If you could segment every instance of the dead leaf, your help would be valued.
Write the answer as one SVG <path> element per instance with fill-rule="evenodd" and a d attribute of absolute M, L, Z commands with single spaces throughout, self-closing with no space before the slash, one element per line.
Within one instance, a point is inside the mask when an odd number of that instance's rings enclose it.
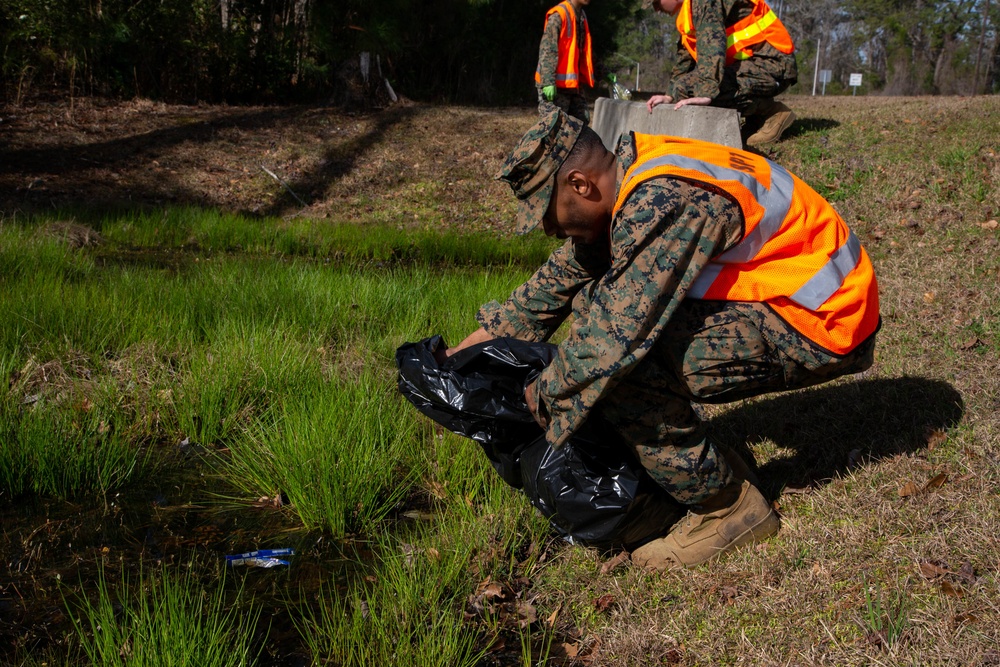
<path fill-rule="evenodd" d="M 565 642 L 560 645 L 564 656 L 572 659 L 578 657 L 579 653 L 579 647 L 575 644 L 570 644 Z"/>
<path fill-rule="evenodd" d="M 969 561 L 966 561 L 961 564 L 959 571 L 955 574 L 960 578 L 970 585 L 976 582 L 976 577 L 973 566 Z"/>
<path fill-rule="evenodd" d="M 521 628 L 525 628 L 533 623 L 537 621 L 537 610 L 533 605 L 527 602 L 522 601 L 517 604 L 517 609 L 519 617 L 518 624 Z"/>
<path fill-rule="evenodd" d="M 930 291 L 923 294 L 923 299 L 926 304 L 934 304 L 936 297 L 936 292 Z"/>
<path fill-rule="evenodd" d="M 963 351 L 969 351 L 985 345 L 983 341 L 977 337 L 970 340 L 964 342 L 959 345 L 959 349 Z"/>
<path fill-rule="evenodd" d="M 607 574 L 629 560 L 629 554 L 623 551 L 617 554 L 609 560 L 604 562 L 601 567 L 600 572 L 603 575 Z"/>
<path fill-rule="evenodd" d="M 492 582 L 483 589 L 479 596 L 483 599 L 503 598 L 503 587 L 498 583 Z"/>
<path fill-rule="evenodd" d="M 938 446 L 944 443 L 947 439 L 947 435 L 942 429 L 929 429 L 927 435 L 927 448 L 932 451 Z"/>
<path fill-rule="evenodd" d="M 678 665 L 682 664 L 683 658 L 683 651 L 676 648 L 672 648 L 665 653 L 661 661 L 667 665 Z"/>
<path fill-rule="evenodd" d="M 964 594 L 960 586 L 955 586 L 946 580 L 940 581 L 940 587 L 944 595 L 951 597 L 962 597 Z"/>
<path fill-rule="evenodd" d="M 546 625 L 550 628 L 554 627 L 559 613 L 561 609 L 562 603 L 560 603 L 556 608 L 549 616 L 546 620 Z"/>
<path fill-rule="evenodd" d="M 903 486 L 903 487 L 899 489 L 898 494 L 900 497 L 904 498 L 916 495 L 920 493 L 920 489 L 911 481 L 907 481 Z"/>
<path fill-rule="evenodd" d="M 884 629 L 876 632 L 871 633 L 866 637 L 866 641 L 873 646 L 880 649 L 886 647 L 888 644 L 887 637 L 887 633 Z"/>
<path fill-rule="evenodd" d="M 992 219 L 978 225 L 982 228 L 988 230 L 993 230 L 997 229 L 1000 224 L 996 219 Z"/>
<path fill-rule="evenodd" d="M 946 473 L 939 473 L 939 474 L 930 479 L 924 486 L 921 491 L 924 492 L 939 488 L 947 481 L 948 477 Z"/>
<path fill-rule="evenodd" d="M 943 576 L 949 573 L 949 570 L 929 561 L 922 561 L 919 565 L 919 569 L 922 576 L 928 579 L 933 579 L 937 577 Z"/>
<path fill-rule="evenodd" d="M 614 601 L 614 596 L 610 594 L 605 594 L 593 600 L 593 604 L 597 612 L 606 612 Z"/>
<path fill-rule="evenodd" d="M 737 588 L 732 586 L 725 586 L 720 589 L 720 593 L 723 597 L 726 603 L 731 603 L 737 598 L 739 593 Z"/>
<path fill-rule="evenodd" d="M 976 622 L 978 619 L 974 614 L 968 613 L 964 613 L 956 615 L 952 619 L 952 623 L 955 627 Z"/>

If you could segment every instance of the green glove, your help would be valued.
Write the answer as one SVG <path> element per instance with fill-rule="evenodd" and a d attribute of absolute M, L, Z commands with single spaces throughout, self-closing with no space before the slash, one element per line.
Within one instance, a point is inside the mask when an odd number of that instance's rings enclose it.
<path fill-rule="evenodd" d="M 542 93 L 545 99 L 550 102 L 554 99 L 556 91 L 555 85 L 550 85 L 542 87 Z"/>

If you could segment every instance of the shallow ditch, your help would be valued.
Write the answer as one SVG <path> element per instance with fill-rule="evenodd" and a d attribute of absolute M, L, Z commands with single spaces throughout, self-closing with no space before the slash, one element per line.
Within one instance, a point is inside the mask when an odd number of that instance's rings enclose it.
<path fill-rule="evenodd" d="M 247 505 L 224 500 L 219 494 L 224 485 L 219 479 L 202 474 L 194 463 L 163 476 L 155 485 L 72 502 L 26 496 L 2 504 L 0 542 L 0 643 L 7 657 L 47 655 L 64 656 L 73 640 L 73 627 L 66 608 L 78 595 L 96 595 L 95 583 L 102 575 L 112 591 L 126 578 L 135 581 L 144 568 L 147 573 L 164 566 L 191 572 L 206 591 L 224 585 L 228 595 L 262 610 L 256 640 L 261 648 L 259 664 L 282 666 L 310 664 L 290 615 L 297 605 L 309 603 L 321 586 L 328 590 L 332 582 L 345 589 L 351 580 L 362 574 L 359 564 L 373 560 L 364 540 L 334 544 L 319 533 L 302 528 L 270 500 Z M 225 556 L 259 549 L 293 547 L 290 565 L 272 568 L 226 567 Z"/>

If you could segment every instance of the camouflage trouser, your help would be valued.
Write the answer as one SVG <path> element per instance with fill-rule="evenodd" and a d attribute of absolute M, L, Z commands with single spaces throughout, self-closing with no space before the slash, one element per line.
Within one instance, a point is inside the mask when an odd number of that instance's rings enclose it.
<path fill-rule="evenodd" d="M 745 117 L 765 113 L 770 108 L 773 98 L 795 83 L 796 79 L 788 79 L 785 67 L 781 62 L 763 58 L 744 61 L 736 65 L 723 68 L 723 78 L 719 85 L 719 94 L 712 101 L 713 106 L 736 109 Z M 681 75 L 675 84 L 675 89 L 677 100 L 697 96 L 684 85 L 685 75 Z M 693 83 L 698 80 L 691 78 Z"/>
<path fill-rule="evenodd" d="M 671 320 L 669 338 L 658 342 L 642 362 L 598 404 L 602 414 L 637 452 L 642 463 L 654 479 L 682 504 L 698 504 L 732 481 L 732 473 L 695 410 L 691 402 L 724 403 L 771 392 L 805 387 L 868 368 L 873 361 L 874 336 L 845 357 L 834 357 L 801 336 L 764 304 L 687 300 Z"/>
<path fill-rule="evenodd" d="M 579 119 L 589 126 L 590 116 L 586 100 L 583 95 L 565 89 L 557 88 L 553 101 L 546 100 L 539 87 L 538 91 L 538 110 L 540 115 L 544 116 L 559 108 L 569 115 Z"/>

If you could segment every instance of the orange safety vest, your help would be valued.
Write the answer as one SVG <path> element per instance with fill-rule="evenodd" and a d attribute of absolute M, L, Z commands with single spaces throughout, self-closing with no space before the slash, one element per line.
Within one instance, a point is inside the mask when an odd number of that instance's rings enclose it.
<path fill-rule="evenodd" d="M 751 0 L 755 3 L 751 14 L 731 26 L 727 26 L 725 31 L 727 36 L 726 65 L 730 65 L 737 61 L 750 58 L 753 54 L 749 47 L 766 41 L 782 53 L 791 54 L 794 50 L 792 39 L 780 20 L 770 7 L 762 0 Z M 682 7 L 676 19 L 676 27 L 680 34 L 682 43 L 693 59 L 697 61 L 696 39 L 691 6 L 692 0 L 684 0 Z"/>
<path fill-rule="evenodd" d="M 675 137 L 634 134 L 638 157 L 626 173 L 614 208 L 615 214 L 639 184 L 658 175 L 676 178 L 725 192 L 739 204 L 744 218 L 744 237 L 734 246 L 712 258 L 685 296 L 695 299 L 764 302 L 799 333 L 836 355 L 847 354 L 877 330 L 879 323 L 879 305 L 877 285 L 872 264 L 860 242 L 829 203 L 798 178 L 775 163 L 758 155 L 711 143 Z"/>
<path fill-rule="evenodd" d="M 585 62 L 580 64 L 578 54 L 577 15 L 569 0 L 565 0 L 546 12 L 546 24 L 552 14 L 559 13 L 562 22 L 558 44 L 558 58 L 556 74 L 556 84 L 557 88 L 578 89 L 581 77 L 589 87 L 594 87 L 591 41 L 588 21 L 584 15 L 583 22 L 583 49 Z M 541 75 L 536 69 L 535 78 L 536 83 L 541 84 Z"/>

